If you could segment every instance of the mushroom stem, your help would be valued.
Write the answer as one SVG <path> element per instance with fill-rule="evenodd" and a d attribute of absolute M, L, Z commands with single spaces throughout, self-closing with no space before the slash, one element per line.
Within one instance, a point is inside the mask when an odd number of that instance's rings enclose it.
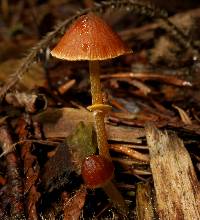
<path fill-rule="evenodd" d="M 106 133 L 104 120 L 105 114 L 104 112 L 97 110 L 95 110 L 94 113 L 94 117 L 96 130 L 97 136 L 97 141 L 99 152 L 99 154 L 110 160 L 111 160 L 110 153 L 109 155 L 109 150 L 107 140 L 107 135 Z"/>
<path fill-rule="evenodd" d="M 128 208 L 124 200 L 124 199 L 121 194 L 116 187 L 112 182 L 113 181 L 110 181 L 106 183 L 103 187 L 103 189 L 111 200 L 114 206 L 119 209 L 122 214 L 127 215 L 128 213 Z"/>
<path fill-rule="evenodd" d="M 94 117 L 96 130 L 97 136 L 97 141 L 99 152 L 99 154 L 109 159 L 110 161 L 109 147 L 108 149 L 107 136 L 105 126 L 104 118 L 105 118 L 106 107 L 105 106 L 105 110 L 94 109 L 93 111 L 94 113 Z M 89 61 L 89 68 L 90 76 L 91 88 L 92 102 L 92 106 L 98 105 L 99 104 L 103 104 L 103 100 L 102 96 L 100 80 L 100 68 L 99 61 Z"/>
<path fill-rule="evenodd" d="M 99 61 L 89 61 L 89 69 L 90 75 L 91 87 L 92 103 L 93 105 L 98 104 L 102 104 L 103 102 L 101 87 L 100 78 L 100 68 Z"/>

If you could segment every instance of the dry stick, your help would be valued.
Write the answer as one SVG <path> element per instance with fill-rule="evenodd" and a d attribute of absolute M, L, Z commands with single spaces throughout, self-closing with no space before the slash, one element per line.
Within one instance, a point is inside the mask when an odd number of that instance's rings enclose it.
<path fill-rule="evenodd" d="M 190 156 L 187 151 L 184 145 L 182 140 L 175 135 L 170 135 L 165 132 L 161 132 L 152 125 L 150 124 L 146 126 L 147 143 L 148 143 L 150 154 L 150 164 L 152 172 L 156 194 L 156 198 L 158 207 L 157 208 L 158 214 L 160 219 L 185 219 L 200 220 L 200 185 L 196 176 L 192 162 Z"/>
<path fill-rule="evenodd" d="M 146 164 L 144 164 L 144 162 L 139 161 L 131 159 L 123 158 L 116 157 L 112 157 L 112 160 L 118 163 L 119 163 L 127 169 L 129 170 L 129 167 L 140 166 L 144 165 L 146 166 Z"/>
<path fill-rule="evenodd" d="M 153 6 L 141 4 L 137 1 L 125 0 L 121 0 L 123 1 L 117 0 L 119 1 L 107 1 L 96 4 L 93 8 L 83 9 L 64 21 L 55 28 L 54 31 L 50 32 L 34 47 L 32 49 L 27 56 L 23 59 L 21 64 L 17 70 L 9 77 L 7 82 L 6 83 L 1 89 L 0 94 L 0 99 L 3 99 L 8 90 L 9 90 L 14 87 L 23 76 L 28 70 L 30 66 L 36 58 L 38 54 L 42 52 L 47 49 L 49 45 L 69 24 L 80 16 L 85 14 L 89 12 L 95 12 L 102 13 L 106 10 L 110 9 L 111 10 L 123 8 L 129 11 L 131 10 L 135 12 L 135 13 L 142 14 L 152 17 L 162 18 L 166 18 L 168 16 L 167 15 L 166 11 L 160 9 Z"/>
<path fill-rule="evenodd" d="M 64 94 L 65 93 L 75 85 L 76 81 L 75 79 L 72 79 L 63 84 L 58 88 L 58 90 L 60 94 Z"/>
<path fill-rule="evenodd" d="M 150 176 L 151 174 L 151 172 L 147 170 L 132 169 L 130 171 L 124 172 L 130 174 L 131 175 L 135 175 L 140 176 L 138 175 L 146 176 Z"/>
<path fill-rule="evenodd" d="M 120 73 L 113 74 L 109 74 L 101 75 L 101 79 L 106 79 L 113 78 L 120 79 L 129 78 L 134 79 L 138 79 L 142 81 L 151 80 L 155 80 L 163 82 L 174 85 L 179 86 L 192 86 L 192 84 L 188 81 L 183 80 L 178 78 L 174 76 L 158 74 L 153 73 L 149 72 L 148 73 L 140 72 L 136 73 L 132 72 L 123 72 L 125 73 L 118 72 Z"/>
<path fill-rule="evenodd" d="M 11 211 L 10 209 L 11 215 L 11 220 L 19 219 L 21 220 L 25 220 L 24 207 L 23 201 L 24 197 L 23 184 L 20 174 L 19 162 L 15 152 L 11 152 L 6 155 L 5 158 L 7 165 L 8 184 L 10 189 L 9 194 L 10 199 L 11 197 Z M 6 147 L 7 148 L 11 148 L 9 147 L 13 145 L 13 142 L 7 126 L 5 125 L 4 125 L 0 127 L 0 142 L 2 143 L 2 147 L 3 151 L 7 151 Z"/>
<path fill-rule="evenodd" d="M 130 148 L 123 145 L 121 145 L 111 144 L 110 147 L 110 149 L 115 151 L 116 152 L 122 153 L 134 159 L 145 162 L 145 163 L 149 163 L 149 159 L 150 160 L 148 155 L 147 154 L 143 154 L 135 150 Z"/>

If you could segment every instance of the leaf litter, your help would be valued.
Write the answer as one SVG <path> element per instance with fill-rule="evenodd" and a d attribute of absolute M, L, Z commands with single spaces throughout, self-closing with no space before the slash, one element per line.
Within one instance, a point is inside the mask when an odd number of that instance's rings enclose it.
<path fill-rule="evenodd" d="M 157 219 L 174 218 L 178 216 L 187 216 L 192 219 L 198 219 L 199 171 L 200 98 L 199 87 L 200 79 L 199 50 L 200 46 L 198 29 L 200 5 L 188 8 L 190 4 L 180 12 L 172 2 L 169 8 L 169 20 L 165 11 L 147 4 L 129 0 L 100 2 L 96 4 L 92 1 L 82 1 L 74 3 L 67 1 L 30 1 L 26 4 L 12 2 L 6 6 L 6 0 L 2 3 L 3 21 L 0 25 L 1 29 L 0 75 L 2 104 L 0 108 L 1 155 L 0 166 L 0 219 L 93 219 L 121 219 L 125 218 L 112 204 L 102 189 L 86 190 L 80 175 L 82 160 L 87 156 L 95 153 L 97 148 L 95 133 L 93 115 L 85 109 L 91 102 L 87 63 L 83 61 L 78 63 L 57 61 L 49 56 L 49 51 L 71 22 L 80 15 L 92 11 L 103 15 L 109 14 L 109 22 L 133 48 L 135 54 L 103 62 L 101 79 L 105 93 L 105 101 L 113 106 L 112 110 L 106 118 L 106 127 L 111 156 L 115 166 L 115 175 L 114 182 L 121 192 L 129 207 L 128 219 Z M 41 40 L 41 35 L 53 30 L 53 26 L 57 20 L 65 20 L 55 30 Z M 39 42 L 27 56 L 23 52 L 37 42 Z M 46 18 L 52 18 L 48 25 L 44 25 Z M 41 102 L 41 93 L 45 100 Z M 154 124 L 145 126 L 149 122 Z"/>

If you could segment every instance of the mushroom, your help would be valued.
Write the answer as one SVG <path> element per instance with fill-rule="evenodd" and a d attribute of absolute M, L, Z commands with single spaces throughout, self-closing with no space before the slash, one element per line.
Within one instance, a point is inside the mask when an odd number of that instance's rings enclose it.
<path fill-rule="evenodd" d="M 104 119 L 105 115 L 112 107 L 104 104 L 102 94 L 100 80 L 100 68 L 99 61 L 113 58 L 125 54 L 130 53 L 133 51 L 127 47 L 116 33 L 99 17 L 91 13 L 89 13 L 78 18 L 71 26 L 66 32 L 54 49 L 51 51 L 51 55 L 60 59 L 68 60 L 72 61 L 83 60 L 89 60 L 89 67 L 91 87 L 92 105 L 88 107 L 89 110 L 94 112 L 95 125 L 96 129 L 99 154 L 109 159 L 110 159 L 109 150 L 107 142 L 107 137 L 105 127 Z"/>
<path fill-rule="evenodd" d="M 104 190 L 111 199 L 115 206 L 118 207 L 121 212 L 125 215 L 127 215 L 127 208 L 123 198 L 115 186 L 111 181 L 114 175 L 114 167 L 112 162 L 106 158 L 100 155 L 91 155 L 87 157 L 86 157 L 83 162 L 81 171 L 82 177 L 86 185 L 86 187 L 90 189 L 103 188 Z"/>
<path fill-rule="evenodd" d="M 69 61 L 88 60 L 89 62 L 89 67 L 91 87 L 92 105 L 88 107 L 89 110 L 94 112 L 94 118 L 97 137 L 97 142 L 100 156 L 110 161 L 110 165 L 112 164 L 108 146 L 105 125 L 104 121 L 105 115 L 111 108 L 111 106 L 104 104 L 102 94 L 100 80 L 100 69 L 99 60 L 105 60 L 117 57 L 121 55 L 130 53 L 133 51 L 126 46 L 117 34 L 113 31 L 111 27 L 106 24 L 101 18 L 91 13 L 84 15 L 79 17 L 69 28 L 53 50 L 51 51 L 51 55 L 60 59 L 69 60 Z M 127 209 L 123 197 L 114 185 L 109 179 L 103 188 L 112 200 L 114 204 L 118 206 L 124 213 Z M 105 169 L 105 165 L 101 167 Z M 104 170 L 105 174 L 108 170 Z"/>

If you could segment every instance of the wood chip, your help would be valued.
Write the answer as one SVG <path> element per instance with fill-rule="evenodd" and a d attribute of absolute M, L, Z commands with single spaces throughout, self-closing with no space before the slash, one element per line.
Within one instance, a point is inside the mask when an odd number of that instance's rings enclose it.
<path fill-rule="evenodd" d="M 187 151 L 184 146 L 183 142 L 174 134 L 170 135 L 165 132 L 161 132 L 152 125 L 148 124 L 146 127 L 147 142 L 149 147 L 150 155 L 150 166 L 151 166 L 154 183 L 156 193 L 156 197 L 158 206 L 157 210 L 160 219 L 185 219 L 200 220 L 200 186 L 197 179 L 192 163 L 191 159 Z"/>

